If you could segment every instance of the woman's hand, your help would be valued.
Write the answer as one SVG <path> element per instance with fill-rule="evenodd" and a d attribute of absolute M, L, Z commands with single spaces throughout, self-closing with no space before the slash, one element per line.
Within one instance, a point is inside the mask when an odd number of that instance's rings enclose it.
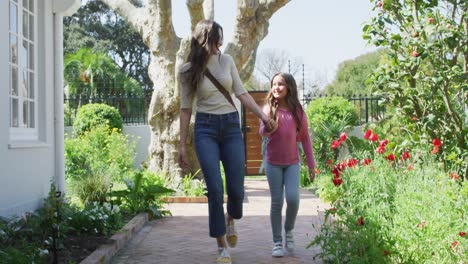
<path fill-rule="evenodd" d="M 309 178 L 311 181 L 312 183 L 314 180 L 316 175 L 315 174 L 315 168 L 309 168 Z"/>
<path fill-rule="evenodd" d="M 180 145 L 182 146 L 179 147 L 178 160 L 179 165 L 183 170 L 187 170 L 189 167 L 189 163 L 187 162 L 187 158 L 186 153 L 185 146 Z"/>

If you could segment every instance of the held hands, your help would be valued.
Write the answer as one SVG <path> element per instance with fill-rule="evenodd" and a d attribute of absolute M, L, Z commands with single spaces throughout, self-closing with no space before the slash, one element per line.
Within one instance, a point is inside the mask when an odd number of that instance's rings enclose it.
<path fill-rule="evenodd" d="M 273 119 L 269 118 L 265 119 L 262 119 L 262 121 L 265 127 L 265 129 L 267 132 L 271 132 L 275 131 L 278 127 L 278 123 Z"/>

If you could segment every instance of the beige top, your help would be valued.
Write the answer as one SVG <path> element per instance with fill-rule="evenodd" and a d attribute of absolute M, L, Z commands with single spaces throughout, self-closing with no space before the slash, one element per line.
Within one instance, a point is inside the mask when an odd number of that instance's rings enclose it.
<path fill-rule="evenodd" d="M 195 93 L 196 100 L 196 111 L 198 112 L 214 114 L 224 114 L 234 112 L 236 110 L 210 80 L 205 76 L 203 76 Z M 238 96 L 247 92 L 243 86 L 234 62 L 231 56 L 226 54 L 221 54 L 221 56 L 212 54 L 208 60 L 207 67 L 215 78 L 220 82 L 227 91 L 231 94 L 233 93 Z M 183 78 L 179 78 L 180 84 L 181 108 L 192 108 L 194 97 L 194 93 L 190 94 L 190 84 Z M 190 67 L 190 63 L 186 63 L 181 68 L 179 73 L 185 71 Z"/>

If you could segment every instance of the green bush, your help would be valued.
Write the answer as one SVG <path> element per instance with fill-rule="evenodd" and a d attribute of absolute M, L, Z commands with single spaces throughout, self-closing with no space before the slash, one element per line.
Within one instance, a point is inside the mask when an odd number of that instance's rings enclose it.
<path fill-rule="evenodd" d="M 122 118 L 120 114 L 117 109 L 111 106 L 104 104 L 88 104 L 81 107 L 78 112 L 73 124 L 73 130 L 77 135 L 81 135 L 90 130 L 98 125 L 107 124 L 110 129 L 117 128 L 120 132 L 123 127 L 123 123 Z"/>
<path fill-rule="evenodd" d="M 358 115 L 355 108 L 354 104 L 350 102 L 346 99 L 342 97 L 335 96 L 331 97 L 324 97 L 313 100 L 308 106 L 305 110 L 309 121 L 309 125 L 314 128 L 315 124 L 319 124 L 323 123 L 327 124 L 340 122 L 343 120 L 347 119 L 346 125 L 353 126 L 358 124 Z"/>
<path fill-rule="evenodd" d="M 94 201 L 103 202 L 108 194 L 111 182 L 120 182 L 131 174 L 135 155 L 135 142 L 129 140 L 128 136 L 124 136 L 116 129 L 110 129 L 103 125 L 96 127 L 92 130 L 76 138 L 68 139 L 65 140 L 65 172 L 67 180 L 71 187 L 72 193 L 78 196 L 83 203 L 86 203 Z"/>
<path fill-rule="evenodd" d="M 382 142 L 368 142 L 370 151 L 362 150 L 362 157 L 371 158 L 370 164 L 365 165 L 362 160 L 356 164 L 349 159 L 334 163 L 320 175 L 317 181 L 320 197 L 330 201 L 332 208 L 326 211 L 324 224 L 320 228 L 320 232 L 310 244 L 321 247 L 323 260 L 330 263 L 461 263 L 468 258 L 468 241 L 464 234 L 468 228 L 468 220 L 466 210 L 468 203 L 466 192 L 466 181 L 462 181 L 460 175 L 450 171 L 445 171 L 441 163 L 437 162 L 437 153 L 431 153 L 431 144 L 420 145 L 409 150 L 410 158 L 403 156 L 401 147 L 390 141 L 381 155 L 374 151 Z"/>

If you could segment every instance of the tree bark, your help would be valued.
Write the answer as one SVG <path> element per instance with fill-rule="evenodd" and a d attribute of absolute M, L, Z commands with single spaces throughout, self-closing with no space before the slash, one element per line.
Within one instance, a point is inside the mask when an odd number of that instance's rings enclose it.
<path fill-rule="evenodd" d="M 134 5 L 128 0 L 101 0 L 107 5 L 118 13 L 137 30 L 150 51 L 149 75 L 154 84 L 154 88 L 148 113 L 148 119 L 151 129 L 151 144 L 149 148 L 149 160 L 148 168 L 153 171 L 163 173 L 168 177 L 181 176 L 181 172 L 177 163 L 179 135 L 179 110 L 180 104 L 178 80 L 176 78 L 178 69 L 186 60 L 190 46 L 190 36 L 183 39 L 177 37 L 173 28 L 171 0 L 148 0 L 145 6 L 139 7 Z M 255 57 L 259 43 L 268 34 L 268 21 L 276 11 L 291 0 L 238 0 L 236 25 L 233 40 L 227 44 L 226 53 L 232 55 L 239 70 L 242 80 L 246 81 L 252 74 L 255 63 Z M 187 0 L 186 4 L 190 14 L 192 30 L 199 20 L 214 17 L 214 0 Z M 191 173 L 193 173 L 199 168 L 193 149 L 193 135 L 189 135 L 188 150 L 189 159 L 192 163 Z"/>

